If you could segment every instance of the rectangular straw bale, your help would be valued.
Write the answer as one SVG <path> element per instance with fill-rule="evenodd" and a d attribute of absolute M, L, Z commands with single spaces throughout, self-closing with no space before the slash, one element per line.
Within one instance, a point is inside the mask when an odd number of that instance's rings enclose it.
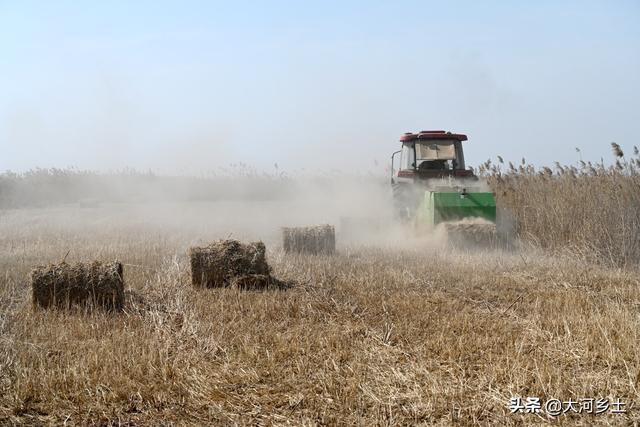
<path fill-rule="evenodd" d="M 45 308 L 55 307 L 62 308 L 68 308 L 73 305 L 84 305 L 91 308 L 98 307 L 110 310 L 122 310 L 124 303 L 124 292 L 123 269 L 121 262 L 106 262 L 94 261 L 90 263 L 78 263 L 72 266 L 64 261 L 58 264 L 51 264 L 47 266 L 37 266 L 31 273 L 32 297 L 33 305 Z"/>
<path fill-rule="evenodd" d="M 221 240 L 205 247 L 193 247 L 189 250 L 192 284 L 198 287 L 223 287 L 231 285 L 234 278 L 247 275 L 270 275 L 270 268 L 266 261 L 266 249 L 263 242 L 255 242 L 244 244 L 236 240 Z"/>
<path fill-rule="evenodd" d="M 335 228 L 331 225 L 318 225 L 320 226 L 302 227 L 285 227 L 282 229 L 283 235 L 283 248 L 286 253 L 325 254 L 334 254 L 336 244 L 335 235 Z"/>

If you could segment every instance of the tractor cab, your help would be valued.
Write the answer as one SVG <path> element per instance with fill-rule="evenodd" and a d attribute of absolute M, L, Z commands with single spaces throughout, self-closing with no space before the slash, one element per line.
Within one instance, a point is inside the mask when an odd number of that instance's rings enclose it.
<path fill-rule="evenodd" d="M 497 215 L 495 195 L 480 185 L 472 170 L 465 169 L 462 142 L 467 140 L 467 136 L 439 130 L 414 133 L 405 133 L 400 139 L 402 147 L 391 156 L 391 184 L 394 208 L 397 219 L 403 223 L 412 223 L 417 230 L 431 230 L 443 223 L 448 240 L 456 244 L 492 244 L 497 241 L 496 219 Z"/>
<path fill-rule="evenodd" d="M 462 142 L 468 140 L 466 135 L 436 130 L 438 131 L 422 131 L 418 133 L 405 133 L 400 139 L 402 145 L 401 150 L 395 152 L 392 156 L 392 183 L 397 180 L 406 182 L 421 179 L 444 177 L 473 177 L 473 173 L 469 170 L 465 169 L 465 165 Z"/>

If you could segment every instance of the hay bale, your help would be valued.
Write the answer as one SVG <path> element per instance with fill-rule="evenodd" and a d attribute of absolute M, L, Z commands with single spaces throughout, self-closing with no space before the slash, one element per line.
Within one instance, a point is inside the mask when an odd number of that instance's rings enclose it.
<path fill-rule="evenodd" d="M 200 287 L 223 287 L 231 285 L 234 278 L 246 275 L 270 275 L 270 270 L 265 255 L 266 249 L 264 243 L 256 242 L 244 244 L 236 240 L 222 240 L 205 247 L 194 247 L 189 250 L 191 269 L 192 285 Z"/>
<path fill-rule="evenodd" d="M 472 220 L 463 220 L 444 224 L 448 243 L 453 246 L 459 248 L 488 248 L 497 244 L 498 238 L 495 224 L 489 222 L 484 220 L 470 219 Z"/>
<path fill-rule="evenodd" d="M 71 265 L 64 262 L 57 264 L 51 264 L 47 266 L 39 266 L 31 271 L 32 299 L 34 305 L 46 308 L 54 307 L 63 308 L 68 308 L 73 305 L 83 305 L 94 308 L 99 307 L 111 310 L 122 310 L 124 303 L 124 292 L 123 269 L 121 262 L 106 262 L 94 261 L 88 264 L 82 263 Z"/>
<path fill-rule="evenodd" d="M 334 254 L 336 245 L 335 236 L 335 230 L 333 226 L 329 225 L 319 225 L 321 226 L 303 227 L 285 227 L 282 229 L 283 237 L 283 248 L 286 253 L 326 254 Z"/>

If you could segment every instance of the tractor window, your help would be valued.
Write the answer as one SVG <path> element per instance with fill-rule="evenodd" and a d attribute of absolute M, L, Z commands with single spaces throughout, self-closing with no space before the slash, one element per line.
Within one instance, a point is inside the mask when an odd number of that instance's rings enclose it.
<path fill-rule="evenodd" d="M 401 157 L 400 170 L 409 170 L 415 168 L 415 153 L 413 144 L 403 144 L 402 148 Z"/>
<path fill-rule="evenodd" d="M 452 160 L 456 158 L 456 150 L 453 141 L 437 141 L 439 142 L 421 143 L 416 145 L 417 160 Z"/>
<path fill-rule="evenodd" d="M 416 144 L 417 167 L 422 170 L 448 170 L 464 168 L 464 160 L 461 156 L 461 151 L 456 141 L 442 140 L 437 141 L 427 141 Z"/>

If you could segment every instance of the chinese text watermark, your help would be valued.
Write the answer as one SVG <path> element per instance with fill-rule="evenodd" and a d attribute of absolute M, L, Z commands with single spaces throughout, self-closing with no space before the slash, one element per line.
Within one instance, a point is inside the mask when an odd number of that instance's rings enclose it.
<path fill-rule="evenodd" d="M 527 413 L 536 414 L 543 413 L 549 416 L 557 417 L 567 413 L 588 414 L 592 414 L 597 415 L 606 413 L 615 414 L 621 414 L 626 413 L 626 403 L 618 398 L 611 399 L 605 398 L 586 398 L 562 400 L 553 398 L 543 401 L 538 397 L 512 397 L 509 401 L 508 408 L 511 413 Z"/>

